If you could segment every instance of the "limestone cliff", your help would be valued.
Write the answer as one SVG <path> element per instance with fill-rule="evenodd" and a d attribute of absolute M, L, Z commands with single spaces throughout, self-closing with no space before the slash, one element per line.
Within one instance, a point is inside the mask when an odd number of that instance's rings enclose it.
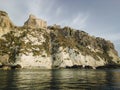
<path fill-rule="evenodd" d="M 0 36 L 1 36 L 6 33 L 10 31 L 13 27 L 14 25 L 13 24 L 9 18 L 7 13 L 3 11 L 0 11 Z"/>
<path fill-rule="evenodd" d="M 90 36 L 89 34 L 83 31 L 73 29 L 69 27 L 60 28 L 60 27 L 51 26 L 44 28 L 40 25 L 41 21 L 33 22 L 35 19 L 35 21 L 38 19 L 33 16 L 29 16 L 31 17 L 26 21 L 24 26 L 20 27 L 16 27 L 15 28 L 13 24 L 9 24 L 12 26 L 12 31 L 10 28 L 6 28 L 9 32 L 2 35 L 0 39 L 0 61 L 2 64 L 7 62 L 8 63 L 13 63 L 21 65 L 24 68 L 51 68 L 69 67 L 76 66 L 81 66 L 85 67 L 86 66 L 90 66 L 93 68 L 95 68 L 99 66 L 112 65 L 120 64 L 120 60 L 118 56 L 117 52 L 114 47 L 113 43 L 102 38 Z M 3 59 L 3 58 L 6 54 L 7 55 L 7 59 Z M 0 28 L 4 29 L 1 25 Z"/>

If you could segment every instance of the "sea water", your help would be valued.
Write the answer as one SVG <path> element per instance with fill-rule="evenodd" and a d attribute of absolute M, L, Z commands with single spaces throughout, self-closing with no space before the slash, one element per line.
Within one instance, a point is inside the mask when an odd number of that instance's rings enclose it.
<path fill-rule="evenodd" d="M 102 70 L 84 69 L 56 69 L 50 70 L 32 69 L 21 69 L 19 70 L 10 70 L 8 71 L 0 70 L 0 90 L 120 90 L 120 69 L 108 69 Z"/>

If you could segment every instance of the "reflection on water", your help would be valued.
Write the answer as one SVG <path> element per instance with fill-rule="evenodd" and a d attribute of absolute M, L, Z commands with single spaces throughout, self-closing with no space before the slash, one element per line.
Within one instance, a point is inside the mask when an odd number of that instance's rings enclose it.
<path fill-rule="evenodd" d="M 5 90 L 21 90 L 25 89 L 32 90 L 80 90 L 80 89 L 84 90 L 88 89 L 107 90 L 111 90 L 120 89 L 120 71 L 119 69 L 109 70 L 89 70 L 71 69 L 67 69 L 43 70 L 27 70 L 23 69 L 25 70 L 16 70 L 6 71 L 0 70 L 0 90 L 2 89 Z"/>

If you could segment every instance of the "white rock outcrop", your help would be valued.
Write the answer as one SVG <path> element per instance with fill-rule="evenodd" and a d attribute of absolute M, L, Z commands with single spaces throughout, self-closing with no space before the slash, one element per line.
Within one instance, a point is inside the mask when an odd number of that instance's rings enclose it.
<path fill-rule="evenodd" d="M 46 21 L 37 18 L 33 15 L 30 15 L 28 20 L 24 23 L 24 26 L 18 27 L 13 25 L 8 16 L 6 12 L 0 11 L 0 60 L 1 58 L 0 63 L 5 63 L 3 62 L 19 64 L 22 68 L 45 68 L 49 69 L 56 68 L 61 68 L 77 66 L 83 66 L 81 67 L 89 66 L 95 69 L 96 67 L 108 65 L 119 65 L 120 63 L 120 59 L 114 47 L 113 43 L 102 38 L 97 37 L 97 38 L 94 37 L 83 31 L 77 30 L 75 30 L 69 27 L 66 27 L 62 28 L 58 26 L 51 26 L 47 27 L 47 25 Z M 2 57 L 6 55 L 9 55 L 5 57 Z"/>

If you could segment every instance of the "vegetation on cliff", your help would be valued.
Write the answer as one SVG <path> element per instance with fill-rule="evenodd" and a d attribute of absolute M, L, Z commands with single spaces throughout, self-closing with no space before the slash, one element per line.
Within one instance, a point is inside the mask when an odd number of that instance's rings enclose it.
<path fill-rule="evenodd" d="M 57 54 L 61 51 L 59 50 L 62 46 L 63 50 L 64 48 L 68 48 L 68 50 L 74 49 L 76 56 L 80 54 L 81 54 L 84 56 L 89 56 L 93 57 L 96 61 L 100 61 L 102 59 L 107 64 L 119 64 L 119 58 L 117 52 L 114 47 L 113 43 L 112 43 L 109 41 L 99 37 L 90 36 L 89 34 L 85 32 L 80 30 L 76 30 L 69 27 L 65 27 L 63 28 L 55 26 L 50 26 L 46 28 L 41 28 L 39 23 L 39 27 L 33 28 L 25 26 L 19 27 L 15 26 L 10 22 L 12 21 L 5 21 L 4 19 L 2 20 L 1 18 L 6 17 L 8 18 L 7 14 L 4 12 L 0 12 L 0 20 L 1 24 L 0 23 L 0 28 L 4 28 L 7 27 L 6 25 L 11 26 L 7 28 L 7 33 L 5 33 L 1 34 L 0 41 L 0 56 L 8 55 L 9 57 L 8 61 L 13 63 L 16 62 L 17 56 L 20 56 L 21 54 L 28 55 L 28 57 L 31 52 L 34 56 L 48 57 L 52 57 L 52 59 L 53 61 L 57 59 Z M 66 52 L 70 54 L 72 53 L 68 51 L 67 51 Z M 4 26 L 5 27 L 3 27 L 2 23 L 4 23 Z M 36 25 L 33 21 L 34 24 Z M 31 26 L 33 25 L 28 25 Z"/>

